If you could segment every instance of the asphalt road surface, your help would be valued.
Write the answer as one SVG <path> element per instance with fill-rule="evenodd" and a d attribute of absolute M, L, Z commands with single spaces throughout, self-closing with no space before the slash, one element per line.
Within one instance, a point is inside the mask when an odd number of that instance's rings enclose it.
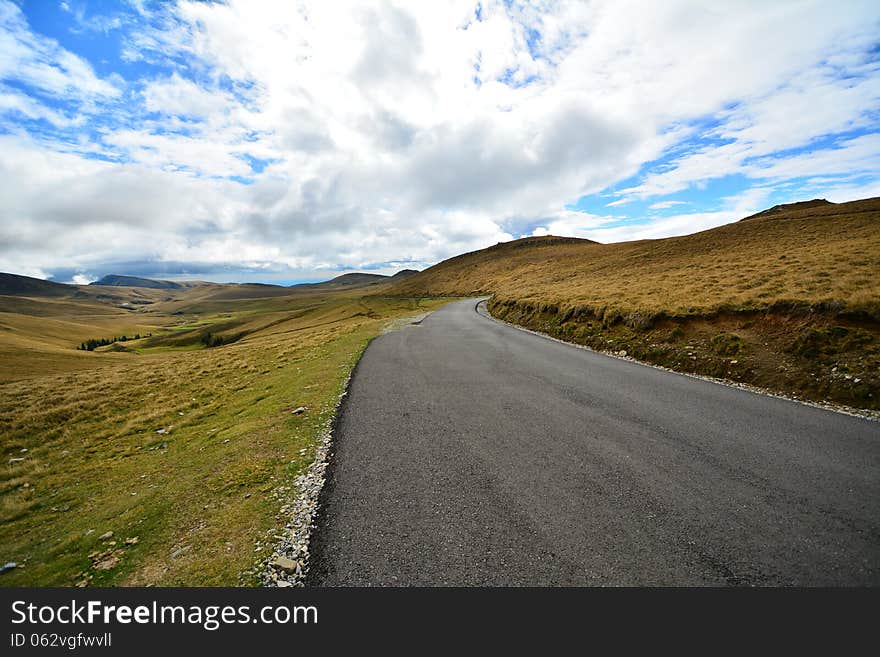
<path fill-rule="evenodd" d="M 473 300 L 451 303 L 416 325 L 378 337 L 362 355 L 340 413 L 334 453 L 313 539 L 310 585 L 880 585 L 880 423 L 674 374 L 556 342 L 499 323 L 476 313 Z"/>

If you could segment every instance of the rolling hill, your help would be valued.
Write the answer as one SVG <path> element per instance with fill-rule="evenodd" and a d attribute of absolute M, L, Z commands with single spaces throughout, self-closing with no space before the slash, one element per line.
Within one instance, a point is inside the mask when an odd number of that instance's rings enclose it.
<path fill-rule="evenodd" d="M 491 296 L 489 308 L 496 317 L 582 344 L 685 371 L 727 378 L 818 400 L 831 399 L 857 406 L 878 408 L 880 386 L 880 198 L 836 204 L 821 200 L 777 206 L 735 223 L 681 237 L 607 244 L 570 238 L 530 237 L 451 258 L 391 286 L 390 293 L 404 296 Z"/>
<path fill-rule="evenodd" d="M 417 270 L 402 270 L 391 276 L 376 274 L 355 272 L 341 275 L 327 281 L 316 283 L 308 283 L 298 284 L 290 287 L 297 288 L 324 290 L 339 289 L 359 287 L 374 285 L 392 281 L 399 281 L 407 278 L 417 273 Z"/>
<path fill-rule="evenodd" d="M 148 279 L 139 277 L 111 274 L 103 277 L 100 280 L 90 283 L 90 285 L 103 286 L 128 287 L 136 287 L 156 289 L 181 289 L 184 285 L 172 281 Z"/>
<path fill-rule="evenodd" d="M 15 296 L 63 297 L 73 294 L 77 288 L 65 284 L 19 275 L 7 273 L 0 273 L 0 295 Z"/>
<path fill-rule="evenodd" d="M 181 284 L 170 289 L 118 285 L 65 285 L 9 274 L 0 276 L 0 449 L 5 461 L 0 477 L 0 545 L 5 563 L 17 564 L 2 575 L 4 586 L 171 585 L 212 585 L 259 584 L 279 532 L 279 507 L 292 504 L 299 476 L 307 471 L 331 421 L 345 382 L 365 345 L 390 321 L 435 307 L 443 302 L 363 296 L 364 286 L 351 285 L 325 291 L 260 285 Z M 100 537 L 109 531 L 117 536 L 113 542 Z"/>
<path fill-rule="evenodd" d="M 756 215 L 744 221 L 685 236 L 662 239 L 605 244 L 571 238 L 531 237 L 501 244 L 446 260 L 393 286 L 393 292 L 411 295 L 468 295 L 488 292 L 498 300 L 560 305 L 603 318 L 631 320 L 660 314 L 673 316 L 704 315 L 723 310 L 761 309 L 780 303 L 834 308 L 839 312 L 865 314 L 880 322 L 880 287 L 876 278 L 880 261 L 880 198 L 842 204 L 796 205 Z"/>

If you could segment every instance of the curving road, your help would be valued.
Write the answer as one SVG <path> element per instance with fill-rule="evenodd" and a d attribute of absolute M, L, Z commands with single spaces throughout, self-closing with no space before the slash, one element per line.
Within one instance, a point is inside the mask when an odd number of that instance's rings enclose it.
<path fill-rule="evenodd" d="M 377 338 L 362 355 L 340 413 L 334 455 L 312 543 L 311 585 L 880 585 L 880 423 L 686 377 L 562 344 L 498 323 L 475 312 L 475 300 L 450 303 L 418 324 Z"/>

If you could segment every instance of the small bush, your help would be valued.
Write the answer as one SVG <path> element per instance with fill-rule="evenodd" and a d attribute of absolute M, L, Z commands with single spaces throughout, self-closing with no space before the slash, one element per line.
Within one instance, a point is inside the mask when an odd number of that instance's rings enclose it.
<path fill-rule="evenodd" d="M 727 333 L 721 333 L 712 338 L 712 346 L 716 353 L 722 356 L 737 356 L 743 354 L 747 349 L 747 344 L 738 335 Z"/>
<path fill-rule="evenodd" d="M 844 352 L 864 347 L 874 339 L 868 332 L 858 329 L 848 329 L 839 325 L 821 329 L 809 328 L 800 333 L 787 350 L 790 353 L 804 358 L 813 359 L 823 356 L 831 356 Z"/>
<path fill-rule="evenodd" d="M 219 335 L 215 335 L 208 331 L 202 336 L 201 341 L 204 346 L 211 348 L 221 346 L 226 343 L 225 339 Z"/>

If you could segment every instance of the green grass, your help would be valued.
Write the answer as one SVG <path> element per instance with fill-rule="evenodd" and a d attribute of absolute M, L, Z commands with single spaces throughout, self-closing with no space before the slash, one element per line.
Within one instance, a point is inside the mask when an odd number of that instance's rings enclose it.
<path fill-rule="evenodd" d="M 3 459 L 0 487 L 0 544 L 4 561 L 17 561 L 22 567 L 2 575 L 2 585 L 228 585 L 257 583 L 240 577 L 262 556 L 254 547 L 279 525 L 277 494 L 310 464 L 320 436 L 330 421 L 342 387 L 363 348 L 391 318 L 435 307 L 439 302 L 396 299 L 362 299 L 350 292 L 293 301 L 286 298 L 250 307 L 233 317 L 185 316 L 186 323 L 145 340 L 126 343 L 134 353 L 87 353 L 89 366 L 60 373 L 52 368 L 0 384 L 0 429 Z M 174 344 L 174 336 L 197 327 L 212 326 L 217 321 L 237 323 L 235 329 L 249 332 L 237 343 L 208 349 Z M 43 352 L 34 346 L 18 356 L 39 366 Z M 303 415 L 290 414 L 299 405 L 309 408 Z M 70 335 L 72 345 L 82 337 Z"/>

